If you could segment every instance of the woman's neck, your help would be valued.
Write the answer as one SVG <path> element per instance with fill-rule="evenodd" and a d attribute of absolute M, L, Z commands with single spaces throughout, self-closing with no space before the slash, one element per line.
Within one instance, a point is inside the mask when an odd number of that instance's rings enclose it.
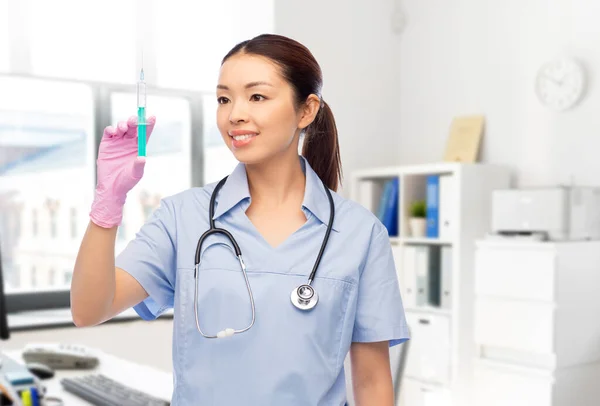
<path fill-rule="evenodd" d="M 287 154 L 282 154 L 260 164 L 246 164 L 246 170 L 248 179 L 249 191 L 252 198 L 252 205 L 267 209 L 280 207 L 285 204 L 291 204 L 300 206 L 304 198 L 305 180 L 305 176 L 297 153 L 291 157 Z"/>

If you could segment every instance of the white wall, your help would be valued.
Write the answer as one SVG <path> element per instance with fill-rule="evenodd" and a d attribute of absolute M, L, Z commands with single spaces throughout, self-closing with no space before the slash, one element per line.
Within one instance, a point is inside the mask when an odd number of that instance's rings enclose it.
<path fill-rule="evenodd" d="M 321 66 L 324 77 L 323 97 L 331 107 L 336 119 L 340 140 L 341 156 L 345 178 L 343 195 L 350 196 L 350 175 L 353 170 L 376 165 L 388 165 L 397 163 L 398 153 L 398 67 L 396 55 L 400 38 L 393 33 L 391 26 L 392 1 L 357 0 L 349 2 L 341 0 L 309 0 L 301 1 L 275 0 L 275 32 L 294 38 L 309 48 Z"/>
<path fill-rule="evenodd" d="M 600 139 L 597 134 L 600 124 L 598 109 L 600 98 L 595 72 L 600 67 L 600 23 L 600 2 L 585 0 L 508 0 L 504 1 L 482 0 L 403 0 L 409 22 L 397 51 L 400 62 L 400 86 L 393 91 L 398 97 L 396 122 L 401 164 L 437 161 L 442 157 L 451 119 L 457 115 L 477 113 L 486 115 L 487 126 L 481 156 L 487 162 L 510 164 L 519 175 L 516 184 L 524 186 L 569 182 L 572 175 L 577 184 L 600 184 L 600 158 Z M 541 106 L 534 94 L 534 81 L 539 65 L 563 54 L 580 58 L 589 71 L 590 79 L 587 95 L 576 109 L 563 113 L 554 113 Z"/>

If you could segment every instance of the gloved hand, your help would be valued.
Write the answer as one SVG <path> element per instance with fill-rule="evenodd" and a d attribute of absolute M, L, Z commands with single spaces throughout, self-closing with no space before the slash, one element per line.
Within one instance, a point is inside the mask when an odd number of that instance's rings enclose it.
<path fill-rule="evenodd" d="M 119 122 L 116 127 L 110 126 L 105 128 L 99 148 L 97 162 L 97 182 L 94 200 L 91 207 L 90 218 L 95 224 L 105 228 L 111 228 L 121 224 L 126 195 L 142 178 L 146 161 L 145 157 L 138 157 L 137 116 L 131 116 L 127 122 Z M 156 121 L 156 117 L 152 116 L 147 119 L 146 142 L 148 142 Z"/>

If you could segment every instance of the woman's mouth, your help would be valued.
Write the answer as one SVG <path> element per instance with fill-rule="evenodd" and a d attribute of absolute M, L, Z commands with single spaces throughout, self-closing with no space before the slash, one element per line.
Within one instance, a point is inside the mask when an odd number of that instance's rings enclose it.
<path fill-rule="evenodd" d="M 233 147 L 238 148 L 248 145 L 258 134 L 257 132 L 246 130 L 233 130 L 228 133 L 231 138 L 232 136 L 233 142 L 232 141 Z"/>

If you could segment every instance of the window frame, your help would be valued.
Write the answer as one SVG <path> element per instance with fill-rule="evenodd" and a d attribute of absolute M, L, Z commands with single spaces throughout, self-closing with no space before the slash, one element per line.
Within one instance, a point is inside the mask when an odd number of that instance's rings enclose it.
<path fill-rule="evenodd" d="M 204 131 L 203 98 L 211 92 L 189 91 L 179 89 L 161 88 L 148 86 L 146 94 L 155 96 L 178 97 L 188 101 L 190 110 L 191 145 L 190 149 L 191 157 L 191 183 L 190 187 L 204 187 L 204 160 L 203 135 Z M 9 73 L 0 73 L 0 77 L 33 79 L 37 79 L 59 83 L 74 83 L 83 84 L 90 87 L 92 91 L 92 101 L 94 121 L 93 135 L 94 139 L 94 162 L 97 158 L 98 149 L 104 129 L 107 125 L 114 125 L 111 121 L 111 94 L 116 93 L 129 92 L 135 94 L 137 90 L 135 83 L 131 85 L 68 79 Z M 37 290 L 5 293 L 6 309 L 8 314 L 33 311 L 70 308 L 70 289 L 53 289 L 49 290 Z M 96 168 L 94 165 L 94 183 L 98 182 Z"/>

